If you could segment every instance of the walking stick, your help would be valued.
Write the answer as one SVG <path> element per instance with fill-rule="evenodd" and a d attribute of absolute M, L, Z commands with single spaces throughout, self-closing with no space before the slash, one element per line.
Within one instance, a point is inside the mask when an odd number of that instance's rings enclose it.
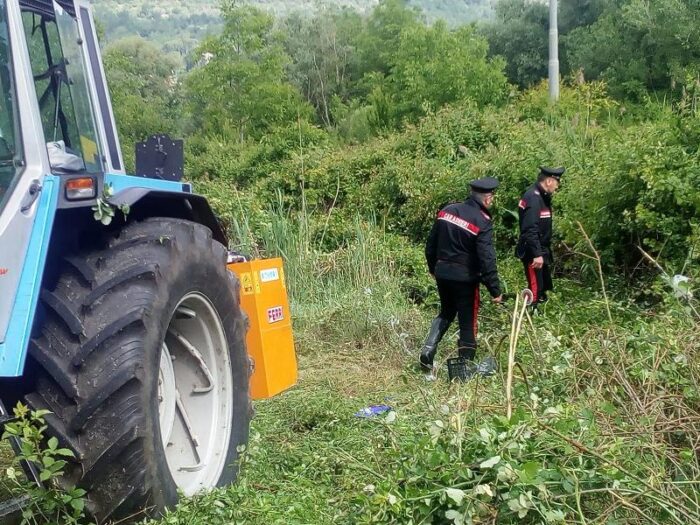
<path fill-rule="evenodd" d="M 518 340 L 522 327 L 522 323 L 525 316 L 526 308 L 532 303 L 534 296 L 531 290 L 525 289 L 520 295 L 516 296 L 515 306 L 514 306 L 510 340 L 509 345 L 508 364 L 506 390 L 507 410 L 507 417 L 510 421 L 512 414 L 512 392 L 513 372 L 515 364 L 515 354 Z M 522 295 L 522 305 L 519 304 Z"/>

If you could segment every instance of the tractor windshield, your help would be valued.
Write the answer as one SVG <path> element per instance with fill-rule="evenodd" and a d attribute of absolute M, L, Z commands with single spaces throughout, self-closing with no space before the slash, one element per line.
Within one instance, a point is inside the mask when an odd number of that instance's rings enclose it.
<path fill-rule="evenodd" d="M 17 151 L 16 140 L 19 136 L 16 119 L 17 113 L 15 108 L 16 98 L 12 69 L 11 52 L 8 31 L 6 8 L 5 0 L 0 0 L 0 213 L 17 178 L 18 171 L 16 167 L 19 159 Z"/>
<path fill-rule="evenodd" d="M 75 18 L 54 1 L 52 10 L 33 8 L 27 1 L 23 10 L 23 19 L 42 120 L 51 166 L 55 171 L 86 171 L 93 174 L 103 171 L 101 148 L 98 141 L 95 120 L 90 97 L 77 22 Z"/>

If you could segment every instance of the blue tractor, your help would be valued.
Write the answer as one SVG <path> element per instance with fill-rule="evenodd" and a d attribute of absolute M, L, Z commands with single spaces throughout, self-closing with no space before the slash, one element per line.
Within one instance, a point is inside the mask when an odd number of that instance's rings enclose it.
<path fill-rule="evenodd" d="M 87 508 L 99 524 L 147 509 L 156 514 L 177 501 L 179 492 L 189 495 L 234 481 L 240 446 L 247 441 L 251 409 L 249 382 L 251 367 L 245 344 L 247 319 L 240 306 L 238 279 L 227 268 L 227 239 L 205 198 L 194 194 L 189 184 L 157 177 L 126 176 L 91 10 L 87 0 L 0 0 L 0 394 L 2 413 L 19 402 L 51 412 L 46 418 L 49 434 L 75 453 L 62 482 L 87 489 Z"/>

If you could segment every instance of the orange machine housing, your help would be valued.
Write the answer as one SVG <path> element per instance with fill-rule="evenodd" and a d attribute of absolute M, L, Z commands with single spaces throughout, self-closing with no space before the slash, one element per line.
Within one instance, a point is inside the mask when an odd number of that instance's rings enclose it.
<path fill-rule="evenodd" d="M 289 304 L 286 290 L 282 259 L 277 258 L 229 264 L 228 269 L 237 275 L 241 283 L 240 294 L 241 306 L 248 316 L 250 323 L 247 339 L 248 352 L 254 360 L 255 366 L 250 385 L 251 395 L 256 400 L 269 398 L 295 385 L 297 381 L 297 364 L 295 352 Z"/>

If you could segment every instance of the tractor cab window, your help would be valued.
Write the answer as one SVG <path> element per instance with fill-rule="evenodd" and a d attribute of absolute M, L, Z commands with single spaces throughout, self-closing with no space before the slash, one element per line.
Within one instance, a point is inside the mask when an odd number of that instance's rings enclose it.
<path fill-rule="evenodd" d="M 11 52 L 8 31 L 5 0 L 0 0 L 0 212 L 1 212 L 18 177 L 19 172 L 17 168 L 21 152 L 17 144 L 19 135 L 17 126 L 16 95 L 13 78 Z"/>
<path fill-rule="evenodd" d="M 23 20 L 49 158 L 53 170 L 57 172 L 82 172 L 97 173 L 103 171 L 102 156 L 89 92 L 78 27 L 76 19 L 54 1 L 52 10 L 25 8 L 23 12 Z"/>

